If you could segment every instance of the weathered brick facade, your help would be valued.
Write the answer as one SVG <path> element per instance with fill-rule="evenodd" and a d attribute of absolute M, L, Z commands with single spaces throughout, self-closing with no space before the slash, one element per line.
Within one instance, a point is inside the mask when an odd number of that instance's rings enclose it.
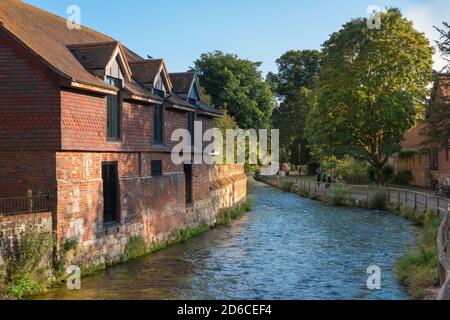
<path fill-rule="evenodd" d="M 111 41 L 109 37 L 90 31 L 65 31 L 65 20 L 46 20 L 54 25 L 47 32 L 55 32 L 54 38 L 39 33 L 40 40 L 32 45 L 27 33 L 20 29 L 5 30 L 0 24 L 0 198 L 22 197 L 30 190 L 35 194 L 49 195 L 48 208 L 52 213 L 33 215 L 21 215 L 16 218 L 7 217 L 8 227 L 15 236 L 26 229 L 10 225 L 30 225 L 30 221 L 40 220 L 46 227 L 50 225 L 58 240 L 78 240 L 78 249 L 73 262 L 85 265 L 115 261 L 122 255 L 130 237 L 141 236 L 148 244 L 169 240 L 181 230 L 202 224 L 215 225 L 220 209 L 235 206 L 246 199 L 246 177 L 241 165 L 214 166 L 204 165 L 192 165 L 192 204 L 186 205 L 186 185 L 183 165 L 175 165 L 171 160 L 171 151 L 176 142 L 169 141 L 173 131 L 180 128 L 188 129 L 188 112 L 197 112 L 197 121 L 202 121 L 204 131 L 212 127 L 213 111 L 197 110 L 195 106 L 174 97 L 168 103 L 164 102 L 164 142 L 161 146 L 154 143 L 155 103 L 159 103 L 153 94 L 137 84 L 135 80 L 125 79 L 127 89 L 121 91 L 120 117 L 121 131 L 120 141 L 110 142 L 107 137 L 107 95 L 114 93 L 96 74 L 84 69 L 71 55 L 66 46 L 70 44 Z M 104 224 L 104 195 L 102 173 L 102 164 L 108 162 L 118 164 L 118 201 L 119 215 L 117 223 Z M 22 15 L 21 10 L 31 10 L 27 17 L 30 24 L 48 17 L 34 18 L 44 14 L 20 2 L 11 2 L 9 6 L 19 6 L 18 11 L 9 11 L 9 16 Z M 162 176 L 152 176 L 151 160 L 162 160 Z M 48 61 L 43 58 L 45 51 L 38 51 L 43 41 L 48 41 Z M 110 46 L 117 49 L 123 59 L 125 48 L 113 41 Z M 127 51 L 127 59 L 143 59 Z M 50 50 L 61 50 L 62 58 Z M 80 77 L 81 83 L 74 83 L 74 77 Z M 0 11 L 11 8 L 0 4 Z M 29 42 L 22 44 L 19 34 Z M 69 80 L 66 74 L 73 71 Z"/>

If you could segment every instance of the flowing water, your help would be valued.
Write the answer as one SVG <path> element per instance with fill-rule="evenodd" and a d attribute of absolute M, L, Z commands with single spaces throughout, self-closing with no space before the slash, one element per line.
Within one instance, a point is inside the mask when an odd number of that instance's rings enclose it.
<path fill-rule="evenodd" d="M 420 231 L 406 220 L 384 213 L 355 209 L 329 207 L 321 203 L 305 199 L 293 194 L 284 193 L 255 181 L 250 181 L 250 196 L 254 199 L 253 211 L 228 227 L 220 227 L 180 245 L 176 245 L 151 255 L 82 279 L 82 289 L 74 291 L 60 286 L 38 299 L 265 299 L 408 299 L 407 294 L 395 278 L 393 270 L 396 261 L 414 241 Z M 367 268 L 374 264 L 381 268 L 381 290 L 372 291 L 367 288 Z"/>

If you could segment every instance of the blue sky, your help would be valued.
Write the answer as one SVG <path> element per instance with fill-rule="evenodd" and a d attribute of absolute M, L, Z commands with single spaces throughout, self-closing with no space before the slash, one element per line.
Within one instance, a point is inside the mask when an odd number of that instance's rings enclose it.
<path fill-rule="evenodd" d="M 367 15 L 367 8 L 372 5 L 382 8 L 392 6 L 400 8 L 408 18 L 413 20 L 417 29 L 423 32 L 432 40 L 438 37 L 432 25 L 439 25 L 443 21 L 450 21 L 450 0 L 401 0 L 397 1 L 359 0 L 192 0 L 129 0 L 125 1 L 113 0 L 26 0 L 24 1 L 61 16 L 68 17 L 67 8 L 71 5 L 78 5 L 81 10 L 81 23 L 111 36 L 144 57 L 148 54 L 156 58 L 161 57 L 165 59 L 170 72 L 186 71 L 202 53 L 217 50 L 236 54 L 240 57 L 263 62 L 261 69 L 264 73 L 276 70 L 275 60 L 287 50 L 296 49 L 318 49 L 329 35 L 350 19 Z M 443 63 L 437 54 L 435 68 L 440 68 Z"/>

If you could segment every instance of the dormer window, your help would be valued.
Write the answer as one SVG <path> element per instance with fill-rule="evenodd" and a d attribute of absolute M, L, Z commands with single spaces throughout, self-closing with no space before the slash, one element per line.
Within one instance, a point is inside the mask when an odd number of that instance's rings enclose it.
<path fill-rule="evenodd" d="M 188 102 L 192 104 L 196 105 L 199 100 L 200 100 L 197 85 L 195 83 L 192 86 L 188 96 Z"/>
<path fill-rule="evenodd" d="M 154 84 L 153 91 L 155 94 L 163 98 L 165 98 L 166 94 L 166 89 L 164 84 L 163 77 L 159 74 L 156 79 Z"/>

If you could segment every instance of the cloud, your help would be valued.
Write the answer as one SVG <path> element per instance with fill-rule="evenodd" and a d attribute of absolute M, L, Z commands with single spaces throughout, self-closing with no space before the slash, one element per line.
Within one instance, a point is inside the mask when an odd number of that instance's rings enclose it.
<path fill-rule="evenodd" d="M 424 32 L 435 48 L 436 46 L 435 41 L 440 39 L 438 31 L 434 29 L 434 26 L 441 27 L 443 21 L 450 22 L 450 1 L 446 0 L 428 0 L 426 3 L 410 7 L 404 10 L 404 14 L 408 19 L 412 20 L 416 29 L 421 32 Z M 436 55 L 434 57 L 434 68 L 439 71 L 447 64 L 436 47 Z"/>

